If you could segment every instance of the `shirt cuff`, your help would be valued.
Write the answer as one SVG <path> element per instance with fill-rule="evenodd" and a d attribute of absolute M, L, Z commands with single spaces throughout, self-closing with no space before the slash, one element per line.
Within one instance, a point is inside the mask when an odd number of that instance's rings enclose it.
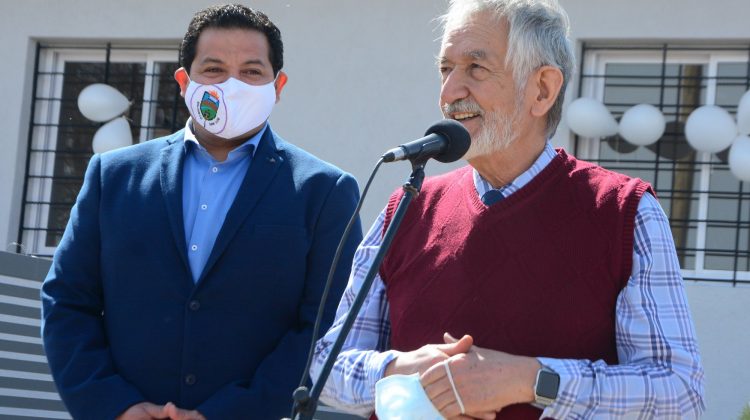
<path fill-rule="evenodd" d="M 371 385 L 371 393 L 374 403 L 375 389 L 375 384 L 384 377 L 386 368 L 389 363 L 398 356 L 401 352 L 394 350 L 388 350 L 377 354 L 370 362 L 370 369 L 369 382 Z"/>
<path fill-rule="evenodd" d="M 348 413 L 355 414 L 364 417 L 369 417 L 375 412 L 375 384 L 384 377 L 386 367 L 400 352 L 392 350 L 381 352 L 372 352 L 364 366 L 364 378 L 358 382 L 354 379 L 353 387 L 349 386 L 346 396 L 340 394 L 339 399 L 329 401 L 327 397 L 324 402 L 332 406 Z"/>
<path fill-rule="evenodd" d="M 539 418 L 547 418 L 564 419 L 570 416 L 577 401 L 577 397 L 580 393 L 582 375 L 579 364 L 577 360 L 546 358 L 538 357 L 539 363 L 553 371 L 559 375 L 560 380 L 557 397 L 553 403 L 543 409 L 543 415 Z"/>

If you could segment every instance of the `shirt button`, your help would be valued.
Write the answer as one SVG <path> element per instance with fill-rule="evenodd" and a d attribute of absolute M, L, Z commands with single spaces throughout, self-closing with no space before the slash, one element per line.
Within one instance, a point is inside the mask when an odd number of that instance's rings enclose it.
<path fill-rule="evenodd" d="M 194 385 L 196 382 L 196 376 L 192 374 L 187 374 L 184 379 L 186 385 Z"/>
<path fill-rule="evenodd" d="M 190 301 L 188 306 L 191 311 L 197 311 L 200 307 L 201 306 L 199 301 L 197 300 L 193 300 L 191 301 Z"/>
<path fill-rule="evenodd" d="M 198 247 L 198 246 L 194 244 L 194 245 L 191 246 L 191 250 L 193 251 L 197 251 Z"/>
<path fill-rule="evenodd" d="M 213 173 L 214 173 L 218 172 L 218 168 L 216 167 L 212 167 L 212 169 L 211 169 Z"/>
<path fill-rule="evenodd" d="M 207 209 L 207 205 L 205 204 L 203 204 L 199 207 L 203 210 L 206 210 Z"/>

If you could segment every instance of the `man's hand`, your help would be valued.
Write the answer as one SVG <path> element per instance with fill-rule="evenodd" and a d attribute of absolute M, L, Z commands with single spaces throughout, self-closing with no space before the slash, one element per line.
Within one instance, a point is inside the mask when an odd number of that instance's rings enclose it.
<path fill-rule="evenodd" d="M 387 365 L 384 375 L 386 377 L 395 374 L 403 374 L 407 375 L 415 373 L 423 373 L 428 370 L 432 366 L 445 360 L 452 356 L 468 352 L 473 344 L 473 340 L 471 336 L 465 335 L 459 340 L 453 340 L 452 342 L 444 344 L 432 344 L 426 345 L 414 351 L 401 353 Z"/>
<path fill-rule="evenodd" d="M 187 410 L 176 407 L 173 403 L 169 402 L 164 407 L 164 411 L 168 414 L 168 418 L 172 420 L 206 420 L 202 414 L 195 410 Z"/>
<path fill-rule="evenodd" d="M 178 408 L 174 404 L 170 402 L 162 406 L 146 402 L 142 402 L 132 406 L 115 419 L 118 420 L 150 420 L 159 419 L 182 420 L 206 420 L 205 417 L 195 410 L 191 411 Z"/>
<path fill-rule="evenodd" d="M 115 419 L 118 420 L 142 420 L 165 419 L 170 418 L 164 411 L 164 406 L 154 404 L 147 402 L 142 402 L 132 406 Z"/>
<path fill-rule="evenodd" d="M 447 361 L 458 393 L 464 405 L 466 414 L 476 413 L 483 418 L 490 412 L 497 412 L 510 404 L 533 402 L 535 377 L 540 365 L 536 358 L 508 354 L 503 352 L 472 346 L 468 352 L 452 355 Z M 445 418 L 461 418 L 461 411 L 457 402 L 443 362 L 431 367 L 421 375 L 421 382 L 429 398 Z M 446 342 L 458 345 L 458 341 L 446 333 L 444 337 Z"/>

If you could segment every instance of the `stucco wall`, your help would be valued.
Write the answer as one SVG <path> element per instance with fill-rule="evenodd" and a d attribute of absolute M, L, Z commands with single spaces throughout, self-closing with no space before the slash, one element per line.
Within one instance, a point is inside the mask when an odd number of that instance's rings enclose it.
<path fill-rule="evenodd" d="M 737 419 L 745 406 L 750 402 L 750 329 L 748 325 L 750 309 L 750 287 L 746 286 L 731 287 L 727 285 L 689 282 L 686 286 L 689 302 L 693 315 L 706 377 L 705 385 L 707 410 L 704 419 Z"/>

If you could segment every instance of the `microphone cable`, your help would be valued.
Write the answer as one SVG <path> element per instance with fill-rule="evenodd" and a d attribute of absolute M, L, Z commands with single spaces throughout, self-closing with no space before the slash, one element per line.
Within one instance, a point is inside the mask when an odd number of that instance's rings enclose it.
<path fill-rule="evenodd" d="M 365 198 L 372 182 L 380 167 L 384 161 L 382 156 L 378 161 L 373 169 L 363 190 L 354 212 L 349 221 L 342 235 L 331 264 L 319 306 L 316 319 L 314 326 L 311 343 L 306 363 L 300 383 L 295 394 L 305 385 L 309 376 L 316 343 L 322 321 L 326 303 L 332 283 L 335 272 L 346 242 L 350 234 L 350 232 L 358 217 Z M 297 402 L 296 398 L 292 408 L 291 419 L 294 419 L 297 409 Z"/>

